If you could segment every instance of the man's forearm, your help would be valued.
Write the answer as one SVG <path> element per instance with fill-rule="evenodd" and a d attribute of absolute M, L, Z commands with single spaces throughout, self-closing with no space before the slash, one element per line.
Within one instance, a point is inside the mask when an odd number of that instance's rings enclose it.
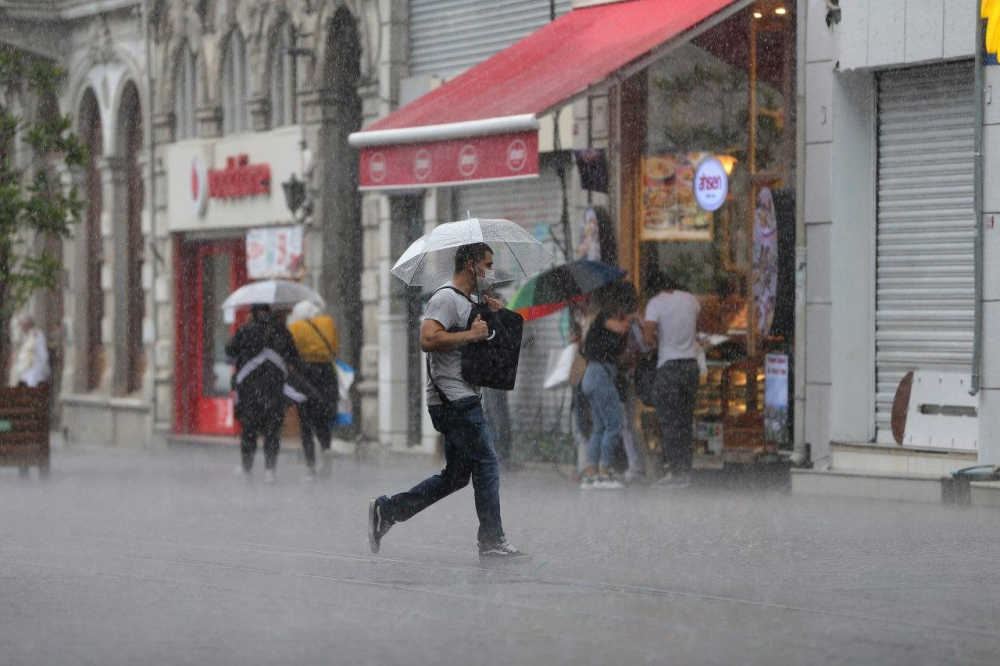
<path fill-rule="evenodd" d="M 475 340 L 473 331 L 470 330 L 451 333 L 443 330 L 422 343 L 421 347 L 424 352 L 433 353 L 449 352 L 459 348 Z"/>

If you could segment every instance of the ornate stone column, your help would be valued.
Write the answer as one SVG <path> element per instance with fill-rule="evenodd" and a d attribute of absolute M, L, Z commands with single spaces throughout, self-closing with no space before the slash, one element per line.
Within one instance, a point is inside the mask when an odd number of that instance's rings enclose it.
<path fill-rule="evenodd" d="M 270 129 L 270 113 L 271 109 L 270 100 L 265 97 L 258 97 L 249 101 L 250 120 L 253 131 L 258 132 L 262 132 Z"/>
<path fill-rule="evenodd" d="M 222 132 L 222 112 L 220 106 L 204 106 L 198 108 L 196 112 L 196 118 L 199 132 L 198 133 L 199 138 L 217 138 L 221 136 Z"/>

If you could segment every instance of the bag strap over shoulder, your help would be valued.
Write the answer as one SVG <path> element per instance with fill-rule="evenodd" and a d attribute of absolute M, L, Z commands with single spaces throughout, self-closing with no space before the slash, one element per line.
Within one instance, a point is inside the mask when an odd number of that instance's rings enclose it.
<path fill-rule="evenodd" d="M 425 356 L 428 378 L 444 405 L 450 407 L 451 403 L 442 390 L 435 381 L 431 370 L 430 357 L 430 353 L 426 353 Z M 460 290 L 453 286 L 449 285 L 445 285 L 434 291 L 431 297 L 444 290 L 451 290 L 463 297 L 475 306 L 475 302 L 470 297 Z"/>
<path fill-rule="evenodd" d="M 451 406 L 451 402 L 433 379 L 433 375 L 431 371 L 430 360 L 430 353 L 425 354 L 428 378 L 444 405 L 449 407 Z"/>
<path fill-rule="evenodd" d="M 317 335 L 323 342 L 331 355 L 336 356 L 333 348 L 331 343 L 325 337 L 317 326 L 310 320 L 306 319 L 306 323 L 315 331 Z"/>
<path fill-rule="evenodd" d="M 436 290 L 432 295 L 432 297 L 441 291 L 446 290 L 450 290 L 455 292 L 475 306 L 477 303 L 471 299 L 472 298 L 459 289 L 453 286 L 449 285 L 445 285 Z"/>

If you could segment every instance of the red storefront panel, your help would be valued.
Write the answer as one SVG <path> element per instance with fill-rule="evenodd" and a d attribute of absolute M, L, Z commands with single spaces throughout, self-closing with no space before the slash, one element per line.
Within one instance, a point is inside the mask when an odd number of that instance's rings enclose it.
<path fill-rule="evenodd" d="M 464 184 L 488 180 L 499 180 L 536 177 L 538 173 L 538 134 L 533 131 L 527 131 L 432 142 L 368 147 L 361 150 L 360 184 L 362 189 L 417 188 L 455 184 Z"/>

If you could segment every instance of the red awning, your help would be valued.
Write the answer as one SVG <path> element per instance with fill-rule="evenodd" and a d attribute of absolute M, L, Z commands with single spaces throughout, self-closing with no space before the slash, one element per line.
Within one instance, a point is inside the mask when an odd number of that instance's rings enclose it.
<path fill-rule="evenodd" d="M 350 137 L 351 144 L 361 149 L 361 189 L 414 188 L 490 180 L 532 177 L 538 175 L 538 117 L 564 104 L 591 86 L 670 42 L 688 39 L 723 10 L 734 11 L 750 4 L 750 0 L 632 0 L 571 11 L 461 75 Z"/>

